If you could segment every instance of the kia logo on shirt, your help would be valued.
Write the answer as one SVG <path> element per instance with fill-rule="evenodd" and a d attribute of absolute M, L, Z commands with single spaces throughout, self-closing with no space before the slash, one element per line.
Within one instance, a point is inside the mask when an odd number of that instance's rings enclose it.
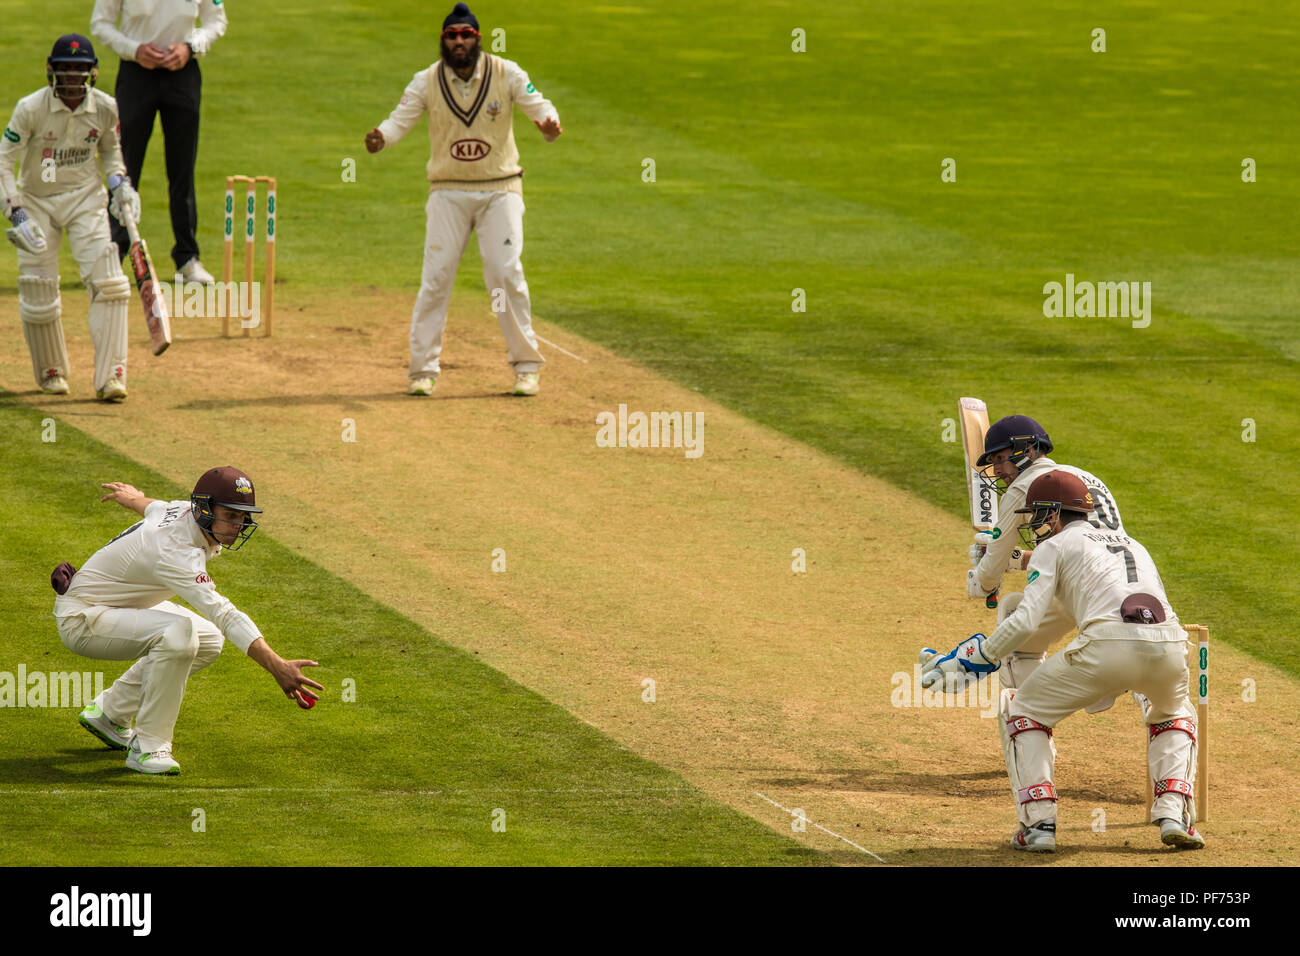
<path fill-rule="evenodd" d="M 474 161 L 484 158 L 490 153 L 491 145 L 479 139 L 461 139 L 450 145 L 450 156 L 459 161 Z"/>
<path fill-rule="evenodd" d="M 212 584 L 212 579 L 205 573 L 201 573 L 195 577 L 196 583 L 201 584 Z"/>

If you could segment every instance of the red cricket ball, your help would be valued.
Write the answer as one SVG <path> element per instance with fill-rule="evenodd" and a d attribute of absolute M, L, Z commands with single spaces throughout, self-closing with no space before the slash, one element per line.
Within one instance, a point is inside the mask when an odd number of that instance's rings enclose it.
<path fill-rule="evenodd" d="M 309 696 L 303 692 L 299 692 L 297 699 L 300 708 L 309 710 L 315 707 L 316 699 Z"/>

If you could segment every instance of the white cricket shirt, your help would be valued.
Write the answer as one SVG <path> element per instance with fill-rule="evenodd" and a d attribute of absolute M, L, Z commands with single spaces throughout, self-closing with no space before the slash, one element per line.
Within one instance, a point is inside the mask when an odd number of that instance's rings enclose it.
<path fill-rule="evenodd" d="M 207 560 L 220 554 L 221 546 L 210 544 L 192 515 L 190 501 L 154 501 L 146 507 L 144 517 L 95 553 L 76 573 L 67 592 L 56 599 L 54 610 L 56 618 L 79 613 L 96 606 L 145 609 L 178 595 L 221 630 L 225 637 L 244 652 L 262 635 L 250 618 L 219 593 L 207 571 Z"/>
<path fill-rule="evenodd" d="M 1074 521 L 1033 551 L 1028 568 L 1029 574 L 1023 598 L 1016 610 L 998 626 L 985 644 L 984 653 L 991 658 L 1001 658 L 1021 647 L 1036 631 L 1054 599 L 1059 600 L 1066 612 L 1078 623 L 1079 634 L 1066 651 L 1096 639 L 1170 641 L 1187 639 L 1166 596 L 1158 570 L 1146 549 L 1138 541 L 1121 532 L 1095 528 L 1084 521 Z M 1165 623 L 1148 625 L 1124 622 L 1120 609 L 1126 598 L 1138 593 L 1146 593 L 1160 602 L 1165 614 Z"/>
<path fill-rule="evenodd" d="M 93 88 L 75 110 L 70 110 L 48 86 L 20 99 L 0 139 L 0 195 L 6 204 L 4 212 L 22 203 L 20 192 L 43 198 L 81 189 L 110 175 L 126 175 L 120 148 L 117 104 L 113 97 Z M 14 181 L 15 164 L 20 165 L 19 181 Z"/>
<path fill-rule="evenodd" d="M 994 532 L 997 536 L 987 549 L 976 570 L 980 585 L 988 592 L 1000 586 L 1004 571 L 1008 566 L 1014 548 L 1032 548 L 1032 544 L 1023 542 L 1019 533 L 1019 526 L 1027 521 L 1029 516 L 1014 513 L 1017 509 L 1024 508 L 1028 489 L 1035 479 L 1051 471 L 1063 471 L 1080 478 L 1093 496 L 1096 512 L 1089 520 L 1096 528 L 1123 533 L 1123 525 L 1114 497 L 1104 483 L 1093 475 L 1077 467 L 1058 464 L 1048 457 L 1041 457 L 1030 464 L 1008 488 L 999 501 L 997 525 Z"/>

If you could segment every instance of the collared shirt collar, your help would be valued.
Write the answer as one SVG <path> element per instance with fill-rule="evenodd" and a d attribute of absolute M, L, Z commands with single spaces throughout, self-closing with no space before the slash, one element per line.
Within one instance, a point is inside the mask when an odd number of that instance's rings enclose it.
<path fill-rule="evenodd" d="M 207 558 L 211 559 L 219 555 L 222 549 L 220 543 L 211 543 L 198 523 L 192 507 L 190 514 L 192 521 L 190 525 L 192 540 L 195 546 L 205 551 Z"/>

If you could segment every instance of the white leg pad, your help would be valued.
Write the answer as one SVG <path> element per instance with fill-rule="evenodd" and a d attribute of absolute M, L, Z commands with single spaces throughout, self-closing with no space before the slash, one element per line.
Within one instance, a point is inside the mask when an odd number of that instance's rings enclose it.
<path fill-rule="evenodd" d="M 999 721 L 1004 754 L 1018 818 L 1023 825 L 1029 826 L 1046 821 L 1054 822 L 1056 818 L 1056 796 L 1053 780 L 1056 751 L 1051 729 L 1027 717 L 1013 714 L 1014 689 L 1003 689 L 1001 694 Z"/>
<path fill-rule="evenodd" d="M 1148 764 L 1150 776 L 1155 783 L 1151 816 L 1152 821 L 1163 818 L 1179 819 L 1189 825 L 1196 823 L 1196 810 L 1194 798 L 1197 763 L 1197 729 L 1195 717 L 1189 714 L 1150 725 L 1148 751 Z"/>
<path fill-rule="evenodd" d="M 127 316 L 131 284 L 122 270 L 116 247 L 109 243 L 85 280 L 91 296 L 89 323 L 95 354 L 94 388 L 99 391 L 112 379 L 116 378 L 125 385 L 127 352 Z"/>
<path fill-rule="evenodd" d="M 25 338 L 33 364 L 34 377 L 38 386 L 51 375 L 67 377 L 69 366 L 61 321 L 61 301 L 58 278 L 21 275 L 17 279 L 19 292 L 19 310 Z"/>

